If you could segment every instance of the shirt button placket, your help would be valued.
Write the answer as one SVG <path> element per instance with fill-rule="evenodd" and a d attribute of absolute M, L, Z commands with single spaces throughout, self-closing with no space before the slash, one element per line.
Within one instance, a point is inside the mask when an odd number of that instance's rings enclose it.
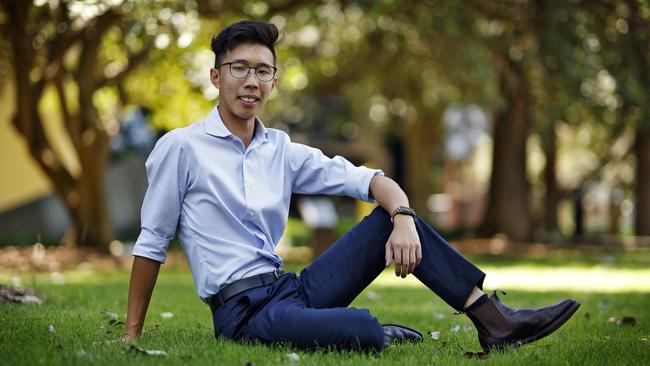
<path fill-rule="evenodd" d="M 246 217 L 251 220 L 254 216 L 254 212 L 252 208 L 251 209 L 251 204 L 249 199 L 251 196 L 251 191 L 252 187 L 248 180 L 247 168 L 248 164 L 248 160 L 245 153 L 243 160 L 243 169 L 244 191 L 246 206 Z"/>

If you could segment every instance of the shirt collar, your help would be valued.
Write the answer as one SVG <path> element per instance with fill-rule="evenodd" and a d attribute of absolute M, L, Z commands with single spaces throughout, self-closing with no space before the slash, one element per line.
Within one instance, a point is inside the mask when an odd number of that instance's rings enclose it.
<path fill-rule="evenodd" d="M 223 122 L 221 118 L 218 109 L 216 105 L 208 115 L 204 125 L 205 132 L 213 136 L 220 137 L 226 137 L 232 135 L 234 136 L 228 129 Z M 261 142 L 268 142 L 268 132 L 261 120 L 257 116 L 255 119 L 255 133 L 253 139 L 253 141 L 259 140 Z"/>

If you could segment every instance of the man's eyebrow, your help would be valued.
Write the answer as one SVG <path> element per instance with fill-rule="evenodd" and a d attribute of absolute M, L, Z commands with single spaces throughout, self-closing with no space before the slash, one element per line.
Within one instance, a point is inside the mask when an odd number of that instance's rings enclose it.
<path fill-rule="evenodd" d="M 227 63 L 244 63 L 250 65 L 251 63 L 247 61 L 249 60 L 243 59 L 236 59 Z M 264 66 L 273 67 L 273 66 L 263 62 L 256 65 L 259 66 Z"/>

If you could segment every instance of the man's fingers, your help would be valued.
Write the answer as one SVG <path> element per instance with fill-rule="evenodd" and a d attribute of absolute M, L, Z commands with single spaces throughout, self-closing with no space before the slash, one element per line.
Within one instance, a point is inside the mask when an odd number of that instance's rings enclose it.
<path fill-rule="evenodd" d="M 403 249 L 401 250 L 402 256 L 402 264 L 401 266 L 400 277 L 405 278 L 407 274 L 408 276 L 409 264 L 408 266 L 409 258 L 409 254 L 408 249 Z"/>
<path fill-rule="evenodd" d="M 416 250 L 416 262 L 417 262 L 416 266 L 419 265 L 422 259 L 422 252 L 421 245 L 418 245 L 417 249 Z"/>
<path fill-rule="evenodd" d="M 128 344 L 135 343 L 137 337 L 133 336 L 129 334 L 124 334 L 121 340 L 122 343 Z"/>
<path fill-rule="evenodd" d="M 416 260 L 416 248 L 411 248 L 413 249 L 409 250 L 409 263 L 408 274 L 413 273 L 415 267 L 417 263 Z"/>
<path fill-rule="evenodd" d="M 393 250 L 390 241 L 385 245 L 385 266 L 388 267 L 393 261 Z"/>
<path fill-rule="evenodd" d="M 398 249 L 394 251 L 395 268 L 395 272 L 396 276 L 401 276 L 402 268 L 402 260 L 403 262 L 402 254 L 402 250 Z"/>

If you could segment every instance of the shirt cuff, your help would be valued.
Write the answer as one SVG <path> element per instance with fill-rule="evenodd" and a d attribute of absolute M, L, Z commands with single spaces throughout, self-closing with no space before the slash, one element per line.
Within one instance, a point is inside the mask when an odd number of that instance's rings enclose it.
<path fill-rule="evenodd" d="M 368 202 L 374 203 L 377 201 L 373 198 L 369 198 L 370 188 L 370 184 L 373 177 L 378 175 L 383 176 L 385 175 L 383 171 L 379 169 L 371 169 L 363 166 L 358 168 L 365 170 L 360 176 L 358 184 L 356 186 L 358 191 L 356 196 L 362 200 Z"/>
<path fill-rule="evenodd" d="M 134 247 L 132 253 L 133 256 L 140 256 L 163 263 L 166 261 L 166 253 L 169 242 L 169 239 L 162 238 L 156 235 L 152 232 L 144 228 L 143 227 Z"/>

